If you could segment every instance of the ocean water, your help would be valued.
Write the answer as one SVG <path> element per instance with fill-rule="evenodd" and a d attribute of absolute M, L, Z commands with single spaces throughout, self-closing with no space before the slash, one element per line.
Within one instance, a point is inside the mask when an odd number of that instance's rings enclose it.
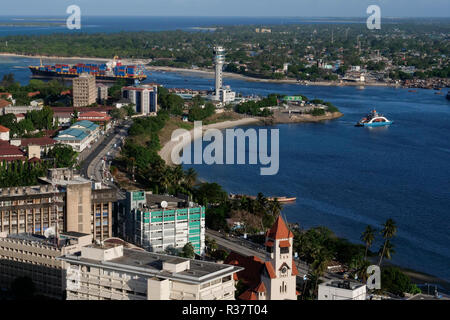
<path fill-rule="evenodd" d="M 59 17 L 38 17 L 0 16 L 0 36 L 15 35 L 29 35 L 59 33 L 97 33 L 99 32 L 110 33 L 126 31 L 160 31 L 171 30 L 200 31 L 196 28 L 215 26 L 242 25 L 265 25 L 327 23 L 366 23 L 364 18 L 341 19 L 339 18 L 312 18 L 278 17 L 195 17 L 132 16 L 128 17 L 106 16 L 88 16 L 82 15 L 81 20 L 81 30 L 69 30 L 66 26 L 66 20 L 69 15 L 63 15 Z M 29 25 L 39 23 L 43 23 L 48 22 L 56 25 Z M 20 23 L 24 25 L 17 25 Z"/>
<path fill-rule="evenodd" d="M 330 87 L 252 82 L 226 78 L 223 83 L 246 95 L 252 94 L 265 95 L 272 93 L 293 94 L 300 93 L 312 98 L 320 98 L 334 103 L 345 115 L 337 120 L 311 124 L 282 124 L 268 127 L 248 126 L 247 128 L 279 129 L 280 141 L 280 168 L 278 174 L 273 176 L 260 176 L 260 165 L 193 165 L 202 180 L 219 182 L 228 192 L 254 194 L 260 191 L 269 196 L 297 196 L 297 202 L 284 206 L 283 213 L 290 222 L 298 222 L 302 228 L 325 225 L 339 235 L 357 243 L 366 225 L 370 224 L 379 229 L 386 219 L 393 218 L 398 225 L 398 235 L 392 240 L 396 250 L 391 262 L 434 275 L 450 281 L 450 142 L 450 101 L 445 99 L 445 93 L 438 96 L 434 90 L 418 90 L 414 94 L 405 89 L 367 87 L 362 90 L 355 87 Z M 211 89 L 214 84 L 212 76 L 187 73 L 151 72 L 147 81 L 160 83 L 167 87 L 183 87 L 197 89 Z M 14 72 L 16 79 L 25 85 L 29 81 L 30 73 L 25 66 L 39 63 L 38 59 L 9 57 L 0 57 L 0 79 L 5 73 Z M 374 107 L 395 122 L 390 127 L 370 129 L 354 127 L 354 123 Z M 379 235 L 372 249 L 376 251 L 382 242 Z"/>

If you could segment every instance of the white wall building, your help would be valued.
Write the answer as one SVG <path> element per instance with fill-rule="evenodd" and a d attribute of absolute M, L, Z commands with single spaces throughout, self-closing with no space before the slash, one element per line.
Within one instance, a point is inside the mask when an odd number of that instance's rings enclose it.
<path fill-rule="evenodd" d="M 355 281 L 347 280 L 331 280 L 324 283 L 319 284 L 318 293 L 318 300 L 366 300 L 366 285 Z"/>
<path fill-rule="evenodd" d="M 106 244 L 102 245 L 91 245 L 81 248 L 81 253 L 65 255 L 59 258 L 66 263 L 67 273 L 67 300 L 234 300 L 235 284 L 233 275 L 243 269 L 235 266 L 195 260 L 125 248 L 121 245 Z"/>

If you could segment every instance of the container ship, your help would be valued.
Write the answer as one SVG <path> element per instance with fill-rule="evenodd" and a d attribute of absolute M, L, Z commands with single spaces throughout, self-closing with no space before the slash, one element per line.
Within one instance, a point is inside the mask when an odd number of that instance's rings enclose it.
<path fill-rule="evenodd" d="M 114 57 L 114 60 L 101 64 L 88 64 L 80 63 L 73 65 L 62 64 L 48 65 L 43 65 L 41 60 L 40 66 L 29 66 L 33 78 L 39 78 L 48 79 L 57 78 L 67 80 L 78 77 L 81 73 L 87 73 L 95 76 L 97 82 L 115 82 L 121 79 L 125 80 L 127 84 L 132 84 L 136 82 L 145 80 L 147 77 L 144 73 L 144 67 L 141 65 L 123 65 L 117 57 Z"/>

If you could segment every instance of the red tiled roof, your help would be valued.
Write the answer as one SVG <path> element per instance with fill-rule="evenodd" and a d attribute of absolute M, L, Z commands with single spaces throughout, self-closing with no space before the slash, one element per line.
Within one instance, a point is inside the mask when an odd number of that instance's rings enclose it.
<path fill-rule="evenodd" d="M 37 145 L 42 146 L 53 145 L 57 143 L 57 141 L 49 137 L 47 137 L 43 136 L 45 137 L 31 138 L 27 138 L 21 139 L 21 146 L 25 147 L 31 144 L 32 145 Z"/>
<path fill-rule="evenodd" d="M 280 239 L 293 238 L 293 233 L 289 230 L 281 216 L 282 215 L 279 215 L 274 224 L 266 233 L 266 237 L 273 239 Z"/>
<path fill-rule="evenodd" d="M 283 248 L 287 247 L 291 247 L 290 246 L 289 240 L 282 240 L 284 241 L 280 241 L 279 246 L 279 247 Z"/>
<path fill-rule="evenodd" d="M 25 116 L 25 114 L 21 113 L 17 113 L 19 114 L 15 114 L 16 118 L 24 118 Z"/>
<path fill-rule="evenodd" d="M 224 264 L 228 264 L 239 265 L 245 269 L 236 273 L 237 277 L 237 280 L 241 280 L 247 287 L 256 287 L 260 282 L 260 276 L 264 266 L 264 264 L 259 258 L 255 257 L 244 256 L 239 254 L 235 252 L 231 252 L 227 257 L 224 262 Z"/>
<path fill-rule="evenodd" d="M 9 132 L 10 130 L 10 129 L 1 125 L 0 126 L 0 132 Z"/>
<path fill-rule="evenodd" d="M 269 247 L 273 247 L 274 243 L 273 241 L 269 240 L 267 242 L 266 240 L 265 246 Z"/>
<path fill-rule="evenodd" d="M 70 95 L 71 94 L 71 90 L 65 90 L 67 91 L 63 91 L 59 94 L 62 95 Z"/>
<path fill-rule="evenodd" d="M 78 115 L 78 119 L 81 120 L 87 120 L 108 121 L 112 118 L 106 114 L 106 112 L 89 111 L 87 112 L 83 112 Z"/>
<path fill-rule="evenodd" d="M 28 162 L 40 162 L 41 160 L 40 159 L 36 157 L 33 157 L 29 159 Z"/>
<path fill-rule="evenodd" d="M 297 268 L 294 259 L 292 262 L 292 275 L 295 276 L 299 274 L 299 272 Z"/>
<path fill-rule="evenodd" d="M 3 99 L 0 99 L 0 108 L 3 108 L 11 105 L 12 104 L 8 101 Z"/>
<path fill-rule="evenodd" d="M 261 283 L 253 290 L 256 292 L 266 292 L 266 290 L 265 286 L 263 282 L 259 282 Z"/>
<path fill-rule="evenodd" d="M 243 300 L 258 300 L 257 294 L 253 291 L 249 289 L 250 290 L 247 290 L 238 297 L 238 299 Z"/>
<path fill-rule="evenodd" d="M 0 156 L 4 156 L 2 157 L 8 156 L 12 156 L 10 157 L 16 156 L 21 157 L 25 155 L 25 154 L 19 147 L 11 145 L 9 143 L 7 144 L 1 144 L 0 147 Z"/>
<path fill-rule="evenodd" d="M 29 97 L 33 97 L 40 94 L 40 91 L 35 91 L 37 92 L 30 92 L 26 95 Z"/>
<path fill-rule="evenodd" d="M 276 274 L 271 263 L 269 262 L 265 262 L 265 267 L 268 274 L 271 279 L 272 279 L 276 278 Z"/>

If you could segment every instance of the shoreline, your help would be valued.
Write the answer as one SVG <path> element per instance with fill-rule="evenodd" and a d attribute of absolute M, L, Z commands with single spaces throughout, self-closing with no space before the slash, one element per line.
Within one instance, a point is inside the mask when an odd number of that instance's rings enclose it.
<path fill-rule="evenodd" d="M 247 76 L 235 73 L 223 72 L 223 76 L 228 78 L 241 80 L 255 82 L 275 83 L 296 84 L 306 86 L 339 86 L 343 87 L 347 86 L 366 87 L 364 86 L 387 87 L 402 87 L 401 85 L 379 82 L 349 82 L 327 81 L 320 81 L 316 82 L 308 81 L 300 81 L 293 79 L 265 79 Z M 145 66 L 145 69 L 149 71 L 159 71 L 179 73 L 196 74 L 201 74 L 214 76 L 214 70 L 199 69 L 181 68 L 162 66 Z"/>
<path fill-rule="evenodd" d="M 235 127 L 258 123 L 262 121 L 257 118 L 245 118 L 237 120 L 231 121 L 231 120 L 220 122 L 215 123 L 203 126 L 202 127 L 202 133 L 209 129 L 218 129 L 218 130 Z M 174 147 L 180 143 L 172 140 L 167 141 L 158 153 L 163 160 L 164 160 L 167 165 L 173 165 L 171 154 Z M 189 130 L 189 139 L 186 139 L 182 145 L 183 147 L 191 143 L 198 138 L 201 138 L 198 136 L 194 136 L 194 129 Z M 178 135 L 174 138 L 180 137 L 182 135 Z"/>
<path fill-rule="evenodd" d="M 410 278 L 411 282 L 418 285 L 435 284 L 444 289 L 446 294 L 450 293 L 450 281 L 438 277 L 425 272 L 412 269 L 386 261 L 383 265 L 397 267 Z M 209 129 L 223 129 L 248 125 L 253 124 L 260 125 L 264 124 L 264 120 L 254 117 L 230 121 L 226 121 L 210 124 L 202 127 L 202 133 Z M 171 153 L 173 149 L 179 142 L 170 140 L 164 144 L 164 146 L 158 153 L 167 165 L 172 165 Z M 200 137 L 194 135 L 194 129 L 189 130 L 189 139 L 185 140 L 181 147 L 184 147 Z M 273 124 L 290 123 L 297 123 L 312 122 L 310 121 L 296 121 L 294 122 L 276 122 Z M 330 119 L 324 119 L 322 120 L 312 121 L 314 122 L 318 122 Z M 198 180 L 207 181 L 198 176 Z M 341 114 L 334 118 L 338 118 L 343 115 Z M 227 192 L 231 192 L 228 189 Z"/>

